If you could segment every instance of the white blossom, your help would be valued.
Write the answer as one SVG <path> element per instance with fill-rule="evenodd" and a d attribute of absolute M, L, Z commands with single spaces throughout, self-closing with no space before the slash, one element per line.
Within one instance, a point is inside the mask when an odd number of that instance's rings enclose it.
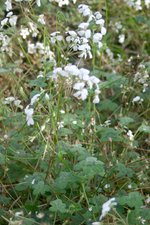
<path fill-rule="evenodd" d="M 82 4 L 81 3 L 78 7 L 79 12 L 83 14 L 83 16 L 90 16 L 91 14 L 91 10 L 90 10 L 88 5 Z"/>
<path fill-rule="evenodd" d="M 145 0 L 145 4 L 147 8 L 150 8 L 150 0 Z"/>
<path fill-rule="evenodd" d="M 137 96 L 133 98 L 132 103 L 139 102 L 141 103 L 143 100 L 140 96 Z"/>
<path fill-rule="evenodd" d="M 29 105 L 25 108 L 26 120 L 28 126 L 33 125 L 34 125 L 34 121 L 32 117 L 34 112 L 33 108 L 29 108 Z"/>
<path fill-rule="evenodd" d="M 30 33 L 28 28 L 21 28 L 20 33 L 20 34 L 23 38 L 24 39 L 28 38 L 26 37 L 29 36 Z"/>
<path fill-rule="evenodd" d="M 38 94 L 34 95 L 31 99 L 30 105 L 32 105 L 39 100 L 39 98 L 41 94 Z"/>
<path fill-rule="evenodd" d="M 119 38 L 118 42 L 122 44 L 124 43 L 125 39 L 125 35 L 124 34 L 120 34 L 118 38 Z"/>
<path fill-rule="evenodd" d="M 5 99 L 3 102 L 5 104 L 9 104 L 13 102 L 14 100 L 15 102 L 15 97 L 11 96 L 6 98 Z"/>
<path fill-rule="evenodd" d="M 8 11 L 12 10 L 12 0 L 6 0 L 5 3 L 6 7 L 6 11 Z"/>
<path fill-rule="evenodd" d="M 39 15 L 38 20 L 38 22 L 42 24 L 43 25 L 45 25 L 46 24 L 44 16 L 44 14 L 40 14 L 42 15 Z"/>
<path fill-rule="evenodd" d="M 36 0 L 36 3 L 39 8 L 41 5 L 41 0 Z"/>
<path fill-rule="evenodd" d="M 101 221 L 111 209 L 113 206 L 117 205 L 116 199 L 114 198 L 112 198 L 110 199 L 102 205 L 102 211 L 101 215 L 99 219 Z"/>
<path fill-rule="evenodd" d="M 133 141 L 134 140 L 134 136 L 131 130 L 128 130 L 127 135 L 128 136 L 130 141 Z"/>

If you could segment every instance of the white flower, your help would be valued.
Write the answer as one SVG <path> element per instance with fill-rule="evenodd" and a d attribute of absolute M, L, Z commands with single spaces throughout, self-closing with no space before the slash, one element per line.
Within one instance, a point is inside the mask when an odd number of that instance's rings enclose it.
<path fill-rule="evenodd" d="M 69 0 L 56 0 L 57 3 L 58 1 L 59 7 L 62 7 L 64 5 L 68 5 L 69 4 Z"/>
<path fill-rule="evenodd" d="M 36 52 L 36 47 L 34 43 L 31 43 L 29 40 L 28 45 L 28 53 L 31 54 L 35 54 Z"/>
<path fill-rule="evenodd" d="M 8 20 L 8 18 L 4 18 L 1 22 L 1 27 L 5 26 L 7 24 Z"/>
<path fill-rule="evenodd" d="M 36 3 L 39 8 L 41 5 L 41 0 L 36 0 Z"/>
<path fill-rule="evenodd" d="M 77 124 L 77 121 L 75 121 L 71 122 L 75 125 Z"/>
<path fill-rule="evenodd" d="M 100 33 L 95 33 L 93 36 L 93 42 L 96 43 L 97 43 L 102 40 L 102 34 Z"/>
<path fill-rule="evenodd" d="M 125 35 L 123 34 L 121 34 L 117 37 L 119 38 L 118 42 L 122 44 L 123 42 L 124 44 L 125 39 Z"/>
<path fill-rule="evenodd" d="M 110 184 L 105 184 L 104 188 L 108 189 L 109 187 L 110 189 Z"/>
<path fill-rule="evenodd" d="M 37 37 L 37 36 L 39 32 L 37 28 L 37 25 L 31 22 L 29 22 L 30 30 L 28 30 L 32 33 L 32 37 Z"/>
<path fill-rule="evenodd" d="M 104 19 L 98 19 L 100 20 L 96 20 L 96 24 L 101 26 L 102 27 L 103 27 L 105 22 Z"/>
<path fill-rule="evenodd" d="M 145 0 L 145 4 L 147 8 L 150 8 L 150 0 Z"/>
<path fill-rule="evenodd" d="M 88 81 L 90 79 L 89 75 L 90 71 L 86 69 L 82 68 L 80 70 L 79 78 L 85 81 Z"/>
<path fill-rule="evenodd" d="M 15 26 L 17 22 L 17 18 L 19 18 L 15 15 L 13 15 L 13 12 L 9 12 L 8 14 L 7 12 L 6 18 L 5 18 L 1 21 L 1 25 L 2 27 L 7 24 L 8 20 L 10 22 L 8 23 L 12 26 Z"/>
<path fill-rule="evenodd" d="M 60 121 L 62 122 L 57 122 L 58 128 L 59 129 L 63 128 L 64 126 L 64 121 Z"/>
<path fill-rule="evenodd" d="M 50 100 L 50 97 L 46 92 L 45 96 L 45 100 L 48 100 L 46 101 Z"/>
<path fill-rule="evenodd" d="M 77 82 L 79 83 L 75 83 L 73 87 L 75 90 L 81 90 L 83 87 L 84 89 L 85 83 L 81 82 Z"/>
<path fill-rule="evenodd" d="M 84 101 L 86 99 L 88 95 L 88 93 L 87 89 L 84 88 L 82 89 L 81 90 L 76 92 L 75 94 L 74 92 L 74 97 L 75 97 Z"/>
<path fill-rule="evenodd" d="M 112 198 L 110 199 L 102 205 L 102 212 L 100 217 L 100 221 L 105 217 L 107 213 L 111 210 L 112 206 L 118 205 L 117 204 L 116 199 L 114 198 Z"/>
<path fill-rule="evenodd" d="M 77 67 L 76 65 L 68 64 L 69 65 L 65 66 L 64 70 L 70 75 L 79 76 L 80 72 L 80 71 Z"/>
<path fill-rule="evenodd" d="M 11 26 L 15 26 L 17 22 L 18 17 L 15 15 L 14 15 L 10 17 L 9 22 Z"/>
<path fill-rule="evenodd" d="M 84 88 L 85 84 L 86 83 L 80 82 L 76 83 L 75 84 L 73 87 L 75 90 L 79 90 L 75 93 L 74 92 L 74 97 L 78 98 L 79 99 L 85 100 L 87 98 L 88 94 L 88 92 L 86 88 Z"/>
<path fill-rule="evenodd" d="M 22 101 L 17 99 L 14 101 L 14 105 L 19 108 L 23 109 L 23 106 L 20 104 L 21 102 Z"/>
<path fill-rule="evenodd" d="M 102 14 L 99 12 L 95 12 L 94 15 L 95 19 L 98 20 L 102 18 Z"/>
<path fill-rule="evenodd" d="M 105 27 L 101 27 L 101 34 L 104 35 L 106 34 L 106 30 L 107 31 Z"/>
<path fill-rule="evenodd" d="M 24 38 L 22 39 L 26 39 L 26 38 L 30 33 L 28 28 L 21 28 L 20 35 Z"/>
<path fill-rule="evenodd" d="M 61 115 L 62 114 L 65 114 L 65 111 L 64 110 L 60 110 Z"/>
<path fill-rule="evenodd" d="M 88 38 L 87 39 L 91 37 L 91 30 L 89 29 L 87 29 L 89 25 L 89 23 L 81 23 L 81 25 L 80 23 L 78 27 L 80 27 L 78 28 L 82 30 L 78 31 L 78 34 L 82 37 Z"/>
<path fill-rule="evenodd" d="M 23 211 L 19 211 L 21 212 L 15 212 L 15 216 L 18 217 L 19 216 L 23 216 Z"/>
<path fill-rule="evenodd" d="M 6 0 L 5 3 L 6 7 L 6 11 L 8 11 L 12 10 L 12 1 L 10 0 Z"/>
<path fill-rule="evenodd" d="M 44 15 L 42 13 L 40 16 L 39 14 L 38 21 L 38 22 L 44 25 L 47 24 L 45 22 Z"/>
<path fill-rule="evenodd" d="M 86 43 L 81 45 L 78 47 L 79 52 L 80 51 L 82 51 L 80 55 L 79 56 L 79 57 L 84 58 L 86 59 L 88 55 L 90 59 L 91 58 L 92 58 L 91 48 L 89 44 Z"/>
<path fill-rule="evenodd" d="M 131 130 L 128 130 L 127 135 L 128 136 L 130 141 L 133 141 L 134 140 L 134 136 Z"/>
<path fill-rule="evenodd" d="M 72 41 L 73 41 L 78 37 L 76 32 L 74 31 L 69 31 L 66 33 L 70 35 L 66 37 L 66 41 L 70 43 Z"/>
<path fill-rule="evenodd" d="M 93 103 L 96 104 L 98 104 L 100 101 L 98 94 L 97 96 L 96 94 L 93 100 Z"/>
<path fill-rule="evenodd" d="M 132 185 L 130 183 L 128 186 L 128 189 L 131 189 L 132 187 Z"/>
<path fill-rule="evenodd" d="M 132 103 L 139 102 L 141 103 L 143 100 L 140 96 L 137 96 L 133 98 Z"/>
<path fill-rule="evenodd" d="M 34 95 L 31 99 L 30 105 L 32 105 L 39 100 L 39 98 L 41 94 L 38 94 Z"/>
<path fill-rule="evenodd" d="M 63 36 L 59 34 L 61 33 L 57 31 L 58 32 L 55 32 L 51 33 L 50 37 L 51 36 L 50 40 L 51 38 L 51 43 L 54 44 L 57 42 L 55 41 L 62 41 L 63 40 Z"/>
<path fill-rule="evenodd" d="M 150 202 L 150 197 L 148 195 L 148 197 L 145 201 L 148 205 Z"/>
<path fill-rule="evenodd" d="M 101 225 L 101 223 L 99 222 L 93 222 L 92 225 Z"/>
<path fill-rule="evenodd" d="M 84 4 L 80 4 L 78 7 L 79 12 L 83 14 L 83 16 L 90 16 L 91 15 L 91 11 L 88 6 Z"/>
<path fill-rule="evenodd" d="M 33 108 L 29 108 L 29 104 L 25 109 L 26 118 L 27 124 L 28 126 L 33 125 L 34 125 L 34 121 L 32 117 L 34 112 Z"/>
<path fill-rule="evenodd" d="M 5 99 L 3 102 L 5 104 L 9 104 L 13 102 L 14 100 L 15 102 L 15 97 L 11 96 L 6 98 Z"/>

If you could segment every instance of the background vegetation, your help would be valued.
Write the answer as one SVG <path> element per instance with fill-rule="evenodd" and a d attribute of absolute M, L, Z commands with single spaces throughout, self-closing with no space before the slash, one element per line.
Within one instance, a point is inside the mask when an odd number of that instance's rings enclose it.
<path fill-rule="evenodd" d="M 5 1 L 1 0 L 0 5 L 1 24 L 0 33 L 0 100 L 1 104 L 0 113 L 0 224 L 28 225 L 33 224 L 53 225 L 57 224 L 62 225 L 137 225 L 150 225 L 150 213 L 149 206 L 150 202 L 149 163 L 150 137 L 150 81 L 149 77 L 150 67 L 150 13 L 150 1 L 136 1 L 110 0 L 72 1 L 67 5 L 59 5 L 61 1 L 55 1 L 41 0 L 41 6 L 38 1 L 12 1 L 12 7 L 9 8 L 9 0 Z M 99 11 L 104 19 L 107 32 L 100 41 L 90 41 L 92 59 L 89 54 L 79 57 L 80 51 L 66 41 L 70 31 L 80 31 L 78 25 L 83 22 L 87 22 L 88 17 L 79 12 L 78 4 L 88 4 L 89 8 L 93 13 Z M 74 74 L 79 72 L 79 68 L 84 68 L 83 75 L 88 74 L 88 78 L 80 78 L 81 83 L 86 82 L 87 97 L 84 88 L 75 87 L 79 82 Z M 100 219 L 106 202 L 114 197 L 116 204 L 110 204 L 110 209 L 107 215 Z M 89 20 L 89 28 L 83 28 L 84 34 L 90 28 L 92 35 L 99 32 L 96 22 Z M 94 83 L 91 89 L 87 84 L 92 75 L 99 79 L 98 84 Z M 68 64 L 75 65 L 67 75 L 64 71 Z M 92 99 L 97 92 L 96 102 Z M 102 47 L 98 47 L 98 43 L 103 43 Z M 81 90 L 80 95 L 74 93 Z M 10 11 L 13 15 L 7 15 Z"/>

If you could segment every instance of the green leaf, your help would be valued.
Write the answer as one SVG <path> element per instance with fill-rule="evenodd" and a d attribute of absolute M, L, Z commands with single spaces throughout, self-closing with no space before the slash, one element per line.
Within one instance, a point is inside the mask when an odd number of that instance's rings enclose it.
<path fill-rule="evenodd" d="M 123 138 L 121 136 L 121 132 L 118 130 L 112 129 L 114 128 L 105 127 L 107 128 L 99 126 L 97 129 L 101 136 L 100 140 L 103 142 L 109 141 L 112 140 L 110 141 L 118 142 L 123 141 Z"/>
<path fill-rule="evenodd" d="M 117 177 L 126 177 L 124 176 L 132 177 L 133 175 L 133 171 L 129 168 L 127 168 L 124 164 L 120 163 L 118 163 L 117 168 L 117 169 L 119 173 L 118 172 Z"/>
<path fill-rule="evenodd" d="M 111 112 L 116 110 L 118 106 L 117 104 L 108 99 L 101 101 L 99 105 L 99 108 L 102 112 L 104 110 L 111 111 Z"/>
<path fill-rule="evenodd" d="M 6 159 L 4 155 L 1 153 L 0 154 L 0 164 L 3 165 L 6 163 Z"/>
<path fill-rule="evenodd" d="M 72 172 L 61 172 L 58 178 L 56 178 L 54 186 L 56 189 L 57 190 L 63 190 L 67 188 L 68 186 L 72 187 L 75 186 L 76 182 L 80 179 Z"/>
<path fill-rule="evenodd" d="M 123 196 L 118 198 L 118 200 L 119 204 L 124 206 L 126 205 L 132 208 L 140 208 L 143 204 L 143 198 L 140 194 L 139 192 L 132 192 L 127 196 Z"/>
<path fill-rule="evenodd" d="M 52 212 L 56 212 L 65 213 L 69 210 L 66 209 L 66 204 L 63 203 L 61 199 L 57 199 L 51 202 L 52 207 L 51 205 L 50 210 Z"/>
<path fill-rule="evenodd" d="M 119 120 L 120 124 L 123 126 L 128 126 L 129 124 L 134 122 L 134 119 L 129 117 L 121 117 Z"/>
<path fill-rule="evenodd" d="M 32 80 L 29 82 L 30 86 L 42 87 L 42 88 L 47 86 L 47 84 L 45 82 L 45 78 L 41 77 L 38 78 L 34 80 Z"/>
<path fill-rule="evenodd" d="M 142 132 L 147 133 L 149 134 L 150 132 L 150 126 L 143 124 L 138 128 L 138 131 Z"/>
<path fill-rule="evenodd" d="M 87 157 L 87 158 L 83 160 L 76 164 L 74 168 L 76 171 L 80 171 L 80 173 L 79 174 L 85 177 L 90 179 L 94 177 L 95 175 L 104 176 L 105 172 L 104 167 L 104 163 L 98 160 L 96 159 L 98 158 L 92 157 Z"/>
<path fill-rule="evenodd" d="M 44 181 L 39 181 L 38 183 L 34 185 L 34 189 L 33 194 L 36 195 L 40 195 L 38 194 L 44 195 L 46 191 L 49 191 L 49 186 L 47 185 L 45 185 Z"/>

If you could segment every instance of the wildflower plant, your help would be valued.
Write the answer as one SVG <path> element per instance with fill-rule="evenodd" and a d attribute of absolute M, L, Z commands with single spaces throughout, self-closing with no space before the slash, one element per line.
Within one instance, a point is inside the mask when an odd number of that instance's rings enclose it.
<path fill-rule="evenodd" d="M 1 187 L 0 202 L 1 206 L 0 215 L 0 224 L 25 224 L 100 225 L 108 224 L 149 225 L 150 221 L 149 204 L 149 161 L 150 129 L 149 120 L 150 92 L 149 25 L 150 19 L 149 14 L 150 2 L 146 0 L 118 1 L 105 1 L 45 0 L 4 0 L 0 5 L 0 83 L 1 87 L 0 96 L 1 107 L 0 112 L 0 163 Z"/>

